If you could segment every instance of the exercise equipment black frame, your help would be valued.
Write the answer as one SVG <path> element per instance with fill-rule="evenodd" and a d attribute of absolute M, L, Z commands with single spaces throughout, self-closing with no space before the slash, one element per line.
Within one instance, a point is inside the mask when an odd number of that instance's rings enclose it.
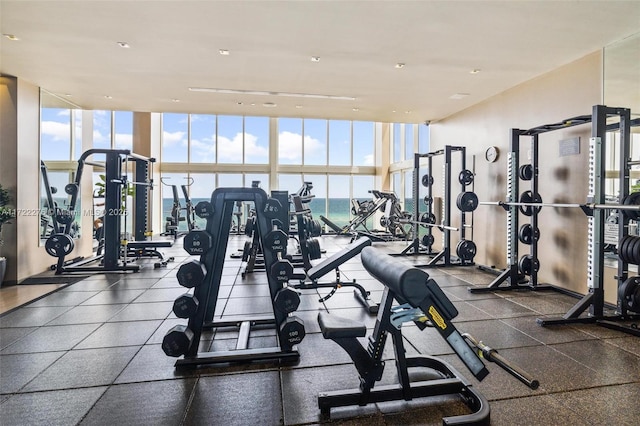
<path fill-rule="evenodd" d="M 452 256 L 451 243 L 451 207 L 453 203 L 452 192 L 452 182 L 453 152 L 460 152 L 460 163 L 461 171 L 467 170 L 466 163 L 466 148 L 462 146 L 456 146 L 446 145 L 443 149 L 428 153 L 414 153 L 414 168 L 412 178 L 413 183 L 412 187 L 414 203 L 413 208 L 413 241 L 400 253 L 392 254 L 396 256 L 405 256 L 428 255 L 433 257 L 426 265 L 415 265 L 423 268 L 457 266 L 474 266 L 474 261 L 466 261 Z M 421 198 L 420 194 L 421 176 L 420 178 L 421 158 L 427 158 L 427 172 L 433 176 L 433 157 L 444 155 L 442 219 L 443 245 L 442 251 L 434 253 L 431 247 L 424 247 L 419 236 L 419 223 Z M 426 214 L 433 215 L 433 181 L 430 180 L 426 186 L 427 190 L 426 197 L 430 197 L 432 201 L 426 206 Z M 460 240 L 466 240 L 467 226 L 466 212 L 460 211 Z M 473 185 L 473 183 L 466 185 L 460 182 L 461 192 L 465 192 L 467 186 Z M 425 235 L 433 235 L 433 227 L 427 227 Z"/>
<path fill-rule="evenodd" d="M 631 120 L 630 109 L 593 105 L 592 114 L 574 117 L 556 123 L 539 126 L 526 130 L 511 128 L 510 150 L 507 154 L 507 187 L 508 203 L 517 203 L 519 198 L 519 184 L 518 177 L 520 146 L 520 137 L 529 136 L 533 174 L 531 181 L 531 190 L 533 194 L 538 194 L 538 136 L 543 133 L 584 124 L 591 123 L 591 137 L 589 143 L 589 191 L 586 202 L 596 204 L 605 204 L 605 182 L 606 132 L 620 129 L 619 175 L 620 201 L 629 195 L 629 153 Z M 604 226 L 606 219 L 604 209 L 588 209 L 583 209 L 588 215 L 588 239 L 587 284 L 589 290 L 562 318 L 537 318 L 538 325 L 543 326 L 578 323 L 593 323 L 635 335 L 640 336 L 640 330 L 618 323 L 618 321 L 639 320 L 640 316 L 623 312 L 611 315 L 605 314 L 604 285 Z M 495 280 L 486 287 L 473 287 L 468 290 L 473 293 L 497 291 L 526 290 L 536 291 L 551 290 L 573 295 L 571 291 L 552 285 L 539 285 L 537 278 L 537 270 L 533 270 L 527 283 L 521 283 L 522 278 L 518 266 L 518 232 L 519 210 L 517 205 L 503 205 L 507 213 L 507 268 L 499 274 Z M 617 277 L 619 287 L 628 277 L 628 264 L 619 259 Z M 619 214 L 619 239 L 628 234 L 628 218 L 623 214 Z M 534 207 L 530 222 L 534 230 L 538 228 L 537 211 Z M 537 260 L 537 242 L 534 238 L 530 247 L 530 255 Z M 618 117 L 619 123 L 606 125 L 609 117 Z M 492 268 L 480 267 L 491 272 Z M 581 316 L 586 310 L 589 316 Z"/>
<path fill-rule="evenodd" d="M 193 333 L 190 347 L 184 357 L 176 361 L 175 367 L 215 364 L 231 362 L 269 361 L 296 362 L 299 358 L 299 352 L 276 331 L 279 346 L 267 348 L 247 348 L 251 328 L 265 327 L 277 327 L 284 323 L 288 315 L 273 307 L 273 315 L 246 316 L 240 317 L 222 317 L 219 321 L 214 318 L 217 304 L 226 251 L 231 230 L 233 212 L 236 201 L 254 202 L 256 213 L 256 231 L 259 235 L 266 268 L 268 272 L 278 259 L 276 253 L 263 246 L 267 235 L 274 229 L 274 222 L 265 215 L 264 211 L 268 196 L 261 188 L 218 188 L 212 193 L 211 202 L 214 213 L 207 218 L 206 230 L 213 238 L 212 247 L 200 256 L 200 262 L 205 265 L 207 271 L 203 284 L 195 288 L 194 295 L 199 302 L 196 314 L 189 319 L 188 327 Z M 202 330 L 223 327 L 239 327 L 239 332 L 236 349 L 229 351 L 214 351 L 200 352 L 199 348 Z M 284 286 L 267 273 L 269 288 L 272 304 L 277 292 Z"/>

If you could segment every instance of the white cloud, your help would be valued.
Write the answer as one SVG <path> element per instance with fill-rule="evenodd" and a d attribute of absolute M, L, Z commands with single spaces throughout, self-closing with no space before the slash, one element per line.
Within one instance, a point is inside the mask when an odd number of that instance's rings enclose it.
<path fill-rule="evenodd" d="M 197 162 L 213 162 L 215 157 L 215 146 L 211 138 L 203 138 L 202 140 L 196 139 L 191 139 L 191 151 L 192 161 Z"/>
<path fill-rule="evenodd" d="M 187 144 L 186 136 L 186 132 L 181 131 L 171 132 L 163 131 L 163 146 L 173 146 L 179 144 L 186 146 Z"/>
<path fill-rule="evenodd" d="M 257 146 L 258 137 L 248 133 L 245 133 L 245 154 L 248 159 L 252 162 L 260 162 L 269 163 L 269 152 L 268 147 Z"/>
<path fill-rule="evenodd" d="M 301 163 L 302 159 L 302 151 L 301 147 L 303 139 L 301 134 L 285 131 L 279 134 L 279 160 L 288 162 L 289 163 Z M 319 141 L 319 140 L 307 135 L 304 138 L 305 157 L 312 157 L 318 155 L 326 155 L 325 143 Z"/>
<path fill-rule="evenodd" d="M 93 133 L 93 139 L 94 147 L 97 143 L 106 142 L 110 142 L 106 136 L 102 134 L 99 130 L 94 130 Z"/>
<path fill-rule="evenodd" d="M 218 136 L 218 162 L 227 162 L 238 163 L 242 162 L 242 133 L 238 133 L 231 139 L 227 138 L 223 136 Z"/>
<path fill-rule="evenodd" d="M 42 135 L 51 136 L 54 141 L 66 141 L 70 140 L 70 123 L 63 123 L 52 121 L 43 121 L 41 124 L 41 129 Z"/>
<path fill-rule="evenodd" d="M 364 165 L 369 166 L 373 166 L 374 164 L 374 154 L 368 154 L 364 156 Z"/>
<path fill-rule="evenodd" d="M 57 116 L 70 116 L 70 110 L 68 109 L 61 109 L 57 114 Z"/>
<path fill-rule="evenodd" d="M 115 133 L 115 148 L 118 149 L 127 149 L 132 147 L 132 134 Z"/>

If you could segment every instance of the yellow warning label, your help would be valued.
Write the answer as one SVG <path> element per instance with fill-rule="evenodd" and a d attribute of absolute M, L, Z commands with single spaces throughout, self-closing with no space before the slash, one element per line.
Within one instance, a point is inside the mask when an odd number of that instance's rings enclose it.
<path fill-rule="evenodd" d="M 432 317 L 437 326 L 441 328 L 443 331 L 447 327 L 445 322 L 441 315 L 439 313 L 434 306 L 430 306 L 429 309 L 429 313 Z"/>

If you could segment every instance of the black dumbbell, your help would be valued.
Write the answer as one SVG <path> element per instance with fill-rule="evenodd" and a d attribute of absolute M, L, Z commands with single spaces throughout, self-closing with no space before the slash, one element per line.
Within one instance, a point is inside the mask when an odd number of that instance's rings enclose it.
<path fill-rule="evenodd" d="M 193 317 L 196 313 L 199 305 L 199 301 L 195 296 L 188 293 L 180 295 L 174 302 L 173 307 L 173 313 L 179 318 L 189 318 Z"/>
<path fill-rule="evenodd" d="M 193 341 L 194 333 L 186 325 L 176 325 L 168 331 L 163 339 L 162 348 L 167 356 L 178 357 L 187 353 Z"/>
<path fill-rule="evenodd" d="M 197 287 L 203 284 L 206 274 L 206 270 L 204 265 L 198 261 L 192 259 L 192 261 L 182 264 L 179 268 L 176 275 L 179 283 L 184 287 L 188 288 L 192 288 Z"/>
<path fill-rule="evenodd" d="M 213 206 L 209 201 L 203 201 L 205 200 L 198 202 L 195 207 L 195 214 L 199 217 L 205 219 L 206 219 L 213 215 L 214 211 Z"/>
<path fill-rule="evenodd" d="M 285 347 L 291 347 L 300 343 L 304 338 L 306 334 L 305 330 L 304 321 L 300 319 L 295 316 L 291 316 L 286 318 L 284 322 L 280 326 L 280 335 L 281 341 Z"/>
<path fill-rule="evenodd" d="M 288 238 L 287 234 L 281 229 L 277 229 L 269 232 L 265 237 L 263 244 L 264 249 L 270 251 L 275 254 L 278 253 L 285 255 L 287 250 Z"/>
<path fill-rule="evenodd" d="M 300 297 L 298 293 L 294 290 L 290 288 L 286 287 L 281 289 L 277 292 L 273 301 L 273 306 L 281 312 L 287 314 L 291 313 L 297 310 L 300 304 Z"/>
<path fill-rule="evenodd" d="M 183 244 L 183 248 L 191 255 L 201 255 L 206 253 L 212 248 L 213 244 L 213 239 L 211 235 L 205 230 L 192 230 L 184 237 Z"/>
<path fill-rule="evenodd" d="M 266 202 L 263 211 L 264 215 L 269 219 L 277 219 L 283 209 L 283 207 L 279 200 L 273 198 L 269 198 Z"/>
<path fill-rule="evenodd" d="M 294 274 L 294 268 L 291 262 L 287 259 L 283 259 L 275 262 L 272 266 L 270 271 L 270 275 L 272 279 L 280 283 L 285 283 L 292 279 Z"/>

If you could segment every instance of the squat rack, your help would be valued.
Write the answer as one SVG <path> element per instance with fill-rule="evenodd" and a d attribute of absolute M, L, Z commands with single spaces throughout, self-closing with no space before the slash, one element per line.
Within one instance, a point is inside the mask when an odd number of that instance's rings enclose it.
<path fill-rule="evenodd" d="M 452 260 L 451 251 L 451 233 L 454 229 L 451 225 L 452 185 L 451 177 L 454 151 L 460 153 L 460 160 L 461 174 L 467 171 L 466 164 L 466 147 L 446 145 L 443 149 L 434 152 L 414 154 L 414 169 L 412 175 L 412 194 L 414 201 L 412 227 L 414 239 L 398 256 L 412 256 L 426 254 L 434 257 L 429 263 L 418 267 L 429 267 L 452 266 L 470 265 L 474 262 L 461 259 Z M 443 176 L 443 189 L 442 220 L 441 224 L 435 224 L 436 219 L 433 210 L 433 178 L 430 174 L 433 169 L 433 157 L 444 155 Z M 432 231 L 434 227 L 442 229 L 443 234 L 443 250 L 438 253 L 433 253 L 432 246 L 434 239 Z M 471 241 L 466 239 L 467 226 L 466 213 L 461 211 L 460 226 L 460 235 L 461 241 Z M 419 203 L 420 198 L 419 191 L 420 183 L 427 188 L 427 194 L 423 200 L 426 207 L 426 211 L 421 217 Z M 427 226 L 425 237 L 420 240 L 419 233 L 420 222 L 419 218 L 425 217 L 433 226 Z M 421 158 L 427 158 L 427 173 L 420 179 Z M 465 192 L 465 187 L 473 182 L 466 183 L 460 182 L 462 192 Z"/>

